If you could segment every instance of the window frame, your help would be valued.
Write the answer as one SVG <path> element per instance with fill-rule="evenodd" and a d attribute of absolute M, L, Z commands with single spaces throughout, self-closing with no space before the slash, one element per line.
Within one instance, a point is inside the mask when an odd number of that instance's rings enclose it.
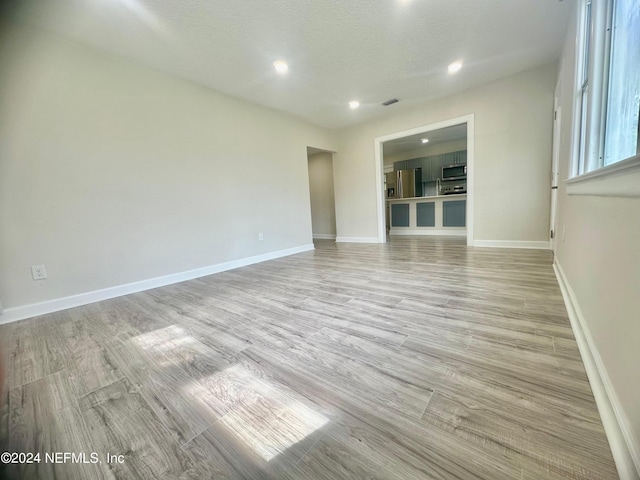
<path fill-rule="evenodd" d="M 640 125 L 638 132 L 638 141 L 636 155 L 605 166 L 604 161 L 607 112 L 608 86 L 611 65 L 610 60 L 615 0 L 581 0 L 578 6 L 575 66 L 574 111 L 571 158 L 569 164 L 568 178 L 565 182 L 568 195 L 633 196 L 640 197 Z"/>
<path fill-rule="evenodd" d="M 569 178 L 589 173 L 604 167 L 604 144 L 610 55 L 612 16 L 614 0 L 581 0 L 579 7 L 577 44 L 576 53 L 577 59 L 574 116 L 574 147 Z"/>

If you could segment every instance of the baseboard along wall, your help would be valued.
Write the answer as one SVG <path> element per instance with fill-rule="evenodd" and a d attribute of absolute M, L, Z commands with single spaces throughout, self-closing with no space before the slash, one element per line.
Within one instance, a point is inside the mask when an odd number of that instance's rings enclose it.
<path fill-rule="evenodd" d="M 0 324 L 8 323 L 96 302 L 129 294 L 160 287 L 241 267 L 308 251 L 315 249 L 312 243 L 300 246 L 213 265 L 191 270 L 102 289 L 46 301 L 39 303 L 5 309 L 0 318 Z"/>
<path fill-rule="evenodd" d="M 336 235 L 334 234 L 317 234 L 315 233 L 312 235 L 313 239 L 321 239 L 334 240 L 336 239 Z"/>
<path fill-rule="evenodd" d="M 585 368 L 611 449 L 618 472 L 621 480 L 640 480 L 640 449 L 636 443 L 631 425 L 621 406 L 611 382 L 605 366 L 596 347 L 589 329 L 574 292 L 568 281 L 560 264 L 554 262 L 554 269 L 563 297 L 574 334 Z"/>
<path fill-rule="evenodd" d="M 376 237 L 345 237 L 337 236 L 336 238 L 336 242 L 351 243 L 380 243 L 378 238 Z"/>
<path fill-rule="evenodd" d="M 409 236 L 413 235 L 422 236 L 453 236 L 466 237 L 467 235 L 466 230 L 447 229 L 433 230 L 416 229 L 406 228 L 391 228 L 388 235 Z"/>
<path fill-rule="evenodd" d="M 547 250 L 550 249 L 550 241 L 528 241 L 506 240 L 476 240 L 473 241 L 473 246 L 478 247 L 507 248 L 539 249 Z"/>

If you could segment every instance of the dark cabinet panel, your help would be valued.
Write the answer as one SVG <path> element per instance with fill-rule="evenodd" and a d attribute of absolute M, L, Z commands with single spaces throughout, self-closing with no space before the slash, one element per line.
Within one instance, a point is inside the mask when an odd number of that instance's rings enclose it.
<path fill-rule="evenodd" d="M 466 164 L 466 151 L 455 151 L 457 152 L 452 152 L 445 154 L 446 159 L 443 165 L 453 165 Z"/>
<path fill-rule="evenodd" d="M 467 150 L 452 152 L 413 159 L 405 160 L 394 162 L 394 171 L 407 169 L 422 168 L 422 182 L 427 182 L 434 181 L 442 176 L 442 167 L 448 165 L 467 164 Z"/>
<path fill-rule="evenodd" d="M 437 177 L 435 174 L 437 169 L 435 167 L 432 157 L 425 157 L 421 159 L 422 164 L 421 169 L 422 167 L 422 181 L 425 182 L 435 181 Z"/>
<path fill-rule="evenodd" d="M 421 168 L 422 166 L 422 160 L 421 158 L 417 158 L 415 159 L 407 160 L 407 166 L 406 168 L 412 169 L 417 168 Z"/>
<path fill-rule="evenodd" d="M 436 155 L 429 157 L 432 165 L 432 177 L 433 181 L 434 181 L 441 177 L 442 166 L 445 157 L 441 154 L 442 155 Z"/>
<path fill-rule="evenodd" d="M 416 208 L 417 222 L 417 226 L 426 227 L 435 227 L 435 202 L 425 202 L 423 203 L 417 203 Z"/>
<path fill-rule="evenodd" d="M 394 171 L 400 170 L 420 168 L 423 166 L 422 158 L 417 158 L 415 159 L 405 160 L 394 162 Z"/>
<path fill-rule="evenodd" d="M 409 204 L 391 204 L 391 227 L 409 227 Z"/>
<path fill-rule="evenodd" d="M 443 227 L 462 227 L 466 226 L 466 200 L 459 200 L 455 201 L 443 201 Z"/>

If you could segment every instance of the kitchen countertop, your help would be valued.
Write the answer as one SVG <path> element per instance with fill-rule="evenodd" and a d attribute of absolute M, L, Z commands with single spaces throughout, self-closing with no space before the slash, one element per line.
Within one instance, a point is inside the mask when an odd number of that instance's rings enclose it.
<path fill-rule="evenodd" d="M 455 194 L 445 195 L 429 196 L 419 197 L 397 198 L 387 198 L 386 201 L 389 202 L 401 202 L 425 200 L 454 199 L 459 199 L 467 196 L 466 192 L 465 194 Z"/>

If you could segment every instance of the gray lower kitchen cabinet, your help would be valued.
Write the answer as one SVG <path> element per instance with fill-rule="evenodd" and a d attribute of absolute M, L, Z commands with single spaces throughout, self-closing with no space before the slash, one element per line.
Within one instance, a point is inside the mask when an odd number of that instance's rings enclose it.
<path fill-rule="evenodd" d="M 435 227 L 435 202 L 425 202 L 421 203 L 416 203 L 416 213 L 417 219 L 416 225 L 419 227 Z"/>
<path fill-rule="evenodd" d="M 466 227 L 466 200 L 459 200 L 455 201 L 443 201 L 443 227 Z"/>
<path fill-rule="evenodd" d="M 391 227 L 409 227 L 409 204 L 391 204 Z"/>

